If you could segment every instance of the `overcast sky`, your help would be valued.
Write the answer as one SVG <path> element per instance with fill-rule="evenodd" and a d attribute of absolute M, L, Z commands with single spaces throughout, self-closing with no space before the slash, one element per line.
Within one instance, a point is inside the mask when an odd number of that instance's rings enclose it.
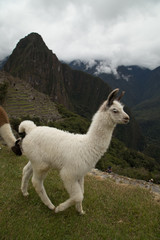
<path fill-rule="evenodd" d="M 152 69 L 160 65 L 160 0 L 0 0 L 0 59 L 10 54 L 20 39 L 32 32 L 36 32 L 40 34 L 48 47 L 55 53 L 60 60 L 85 59 L 106 59 L 111 65 L 115 66 L 123 64 L 126 65 L 141 65 Z"/>

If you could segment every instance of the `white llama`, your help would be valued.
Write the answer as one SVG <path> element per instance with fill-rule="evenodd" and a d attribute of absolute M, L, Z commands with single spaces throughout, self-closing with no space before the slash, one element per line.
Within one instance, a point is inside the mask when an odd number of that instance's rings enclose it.
<path fill-rule="evenodd" d="M 119 89 L 116 89 L 110 93 L 107 100 L 102 105 L 94 116 L 88 132 L 84 135 L 78 134 L 74 134 L 53 128 L 42 126 L 38 127 L 31 121 L 24 121 L 20 123 L 19 130 L 20 133 L 25 132 L 26 136 L 22 141 L 22 151 L 24 155 L 26 155 L 29 160 L 28 164 L 24 167 L 21 188 L 24 197 L 28 195 L 28 183 L 32 175 L 32 182 L 35 189 L 44 204 L 57 213 L 64 210 L 73 205 L 75 205 L 76 209 L 80 214 L 84 214 L 82 205 L 84 190 L 84 177 L 96 164 L 106 151 L 110 143 L 113 131 L 117 123 L 129 123 L 129 116 L 124 112 L 122 104 L 119 101 L 122 96 L 120 96 L 116 101 L 116 97 Z M 47 173 L 51 168 L 59 170 L 60 176 L 69 195 L 69 199 L 59 205 L 60 206 L 55 207 L 47 196 L 43 183 Z M 9 122 L 4 123 L 4 112 L 1 111 L 3 122 L 0 126 L 0 133 L 9 146 L 13 146 L 15 139 L 10 129 Z M 16 143 L 14 147 L 18 147 L 20 146 Z M 7 136 L 7 131 L 12 141 Z"/>

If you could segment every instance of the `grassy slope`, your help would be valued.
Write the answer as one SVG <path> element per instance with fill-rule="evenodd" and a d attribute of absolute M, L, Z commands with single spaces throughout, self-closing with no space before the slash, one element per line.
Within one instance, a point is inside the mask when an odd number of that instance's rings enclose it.
<path fill-rule="evenodd" d="M 11 240 L 19 240 L 23 239 L 34 240 L 48 239 L 63 240 L 83 240 L 87 239 L 108 240 L 114 239 L 119 240 L 158 240 L 160 235 L 160 205 L 154 201 L 151 194 L 146 190 L 134 187 L 122 185 L 117 185 L 110 180 L 99 181 L 92 177 L 87 176 L 85 180 L 85 196 L 83 205 L 86 212 L 86 216 L 79 216 L 75 211 L 74 206 L 64 212 L 56 214 L 43 205 L 30 183 L 29 188 L 29 198 L 24 198 L 20 191 L 21 173 L 22 169 L 26 162 L 25 157 L 16 157 L 5 147 L 1 146 L 0 155 L 0 239 Z M 57 205 L 68 197 L 64 189 L 59 177 L 54 171 L 51 171 L 48 176 L 45 182 L 46 189 L 51 200 Z"/>

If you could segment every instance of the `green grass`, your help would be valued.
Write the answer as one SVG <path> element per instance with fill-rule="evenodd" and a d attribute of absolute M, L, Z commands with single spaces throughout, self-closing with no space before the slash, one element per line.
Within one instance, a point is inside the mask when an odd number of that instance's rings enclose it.
<path fill-rule="evenodd" d="M 29 189 L 30 197 L 24 198 L 20 191 L 21 175 L 22 169 L 27 161 L 24 157 L 17 157 L 5 147 L 1 145 L 0 156 L 0 240 L 48 240 L 52 239 L 57 240 L 140 240 L 156 240 L 160 239 L 160 204 L 156 202 L 151 194 L 146 190 L 131 186 L 119 185 L 108 179 L 99 182 L 95 177 L 87 176 L 85 179 L 85 197 L 83 203 L 84 210 L 86 211 L 86 215 L 82 216 L 78 215 L 73 206 L 62 213 L 56 214 L 47 208 L 40 200 L 30 182 Z M 67 198 L 67 194 L 64 189 L 61 181 L 56 171 L 50 171 L 45 182 L 46 191 L 53 202 L 56 206 Z"/>

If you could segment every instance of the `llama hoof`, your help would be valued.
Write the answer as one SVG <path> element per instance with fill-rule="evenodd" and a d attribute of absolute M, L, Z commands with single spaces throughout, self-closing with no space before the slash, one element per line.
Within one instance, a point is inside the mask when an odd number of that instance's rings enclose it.
<path fill-rule="evenodd" d="M 62 211 L 66 209 L 60 204 L 60 205 L 55 208 L 55 213 L 61 212 Z"/>
<path fill-rule="evenodd" d="M 47 207 L 51 210 L 54 210 L 55 208 L 55 206 L 53 205 L 51 205 Z"/>
<path fill-rule="evenodd" d="M 61 211 L 59 206 L 55 208 L 55 213 L 57 213 Z"/>
<path fill-rule="evenodd" d="M 22 191 L 23 196 L 25 197 L 29 196 L 29 193 L 28 192 L 24 192 L 24 194 Z"/>
<path fill-rule="evenodd" d="M 58 213 L 59 211 L 57 206 L 55 209 L 55 213 Z"/>
<path fill-rule="evenodd" d="M 82 210 L 83 211 L 79 212 L 79 215 L 85 215 L 86 213 L 86 212 Z"/>

